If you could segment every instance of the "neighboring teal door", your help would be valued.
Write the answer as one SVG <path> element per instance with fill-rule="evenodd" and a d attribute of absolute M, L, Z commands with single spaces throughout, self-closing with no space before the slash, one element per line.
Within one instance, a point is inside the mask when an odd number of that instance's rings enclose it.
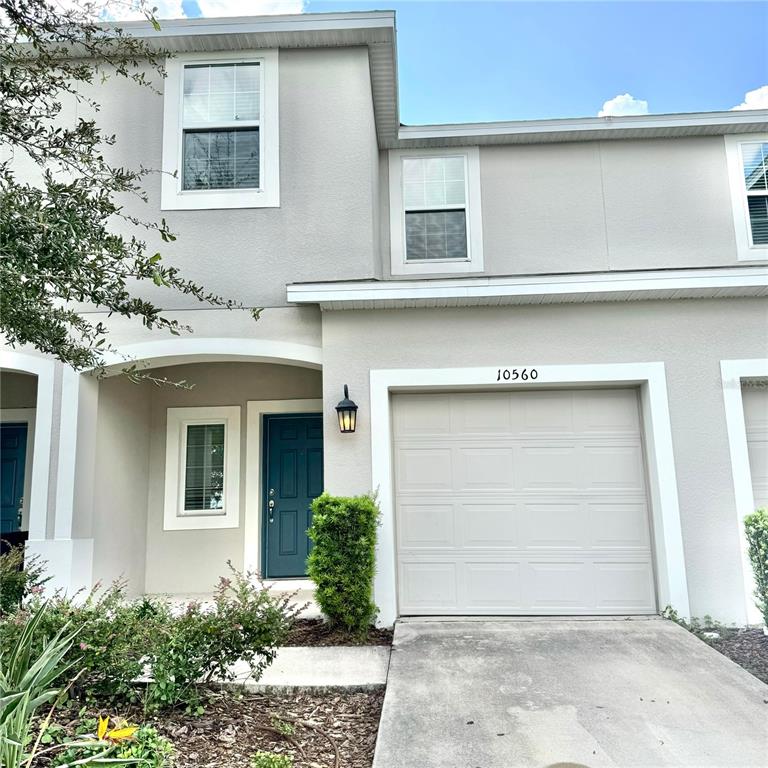
<path fill-rule="evenodd" d="M 306 532 L 311 523 L 311 501 L 323 492 L 323 447 L 322 416 L 317 414 L 264 415 L 264 479 L 262 516 L 264 523 L 264 549 L 265 577 L 273 578 L 302 577 L 306 575 L 306 560 L 311 546 Z"/>
<path fill-rule="evenodd" d="M 12 533 L 18 531 L 20 527 L 20 511 L 23 501 L 27 436 L 27 424 L 10 424 L 2 423 L 0 429 L 0 534 Z"/>

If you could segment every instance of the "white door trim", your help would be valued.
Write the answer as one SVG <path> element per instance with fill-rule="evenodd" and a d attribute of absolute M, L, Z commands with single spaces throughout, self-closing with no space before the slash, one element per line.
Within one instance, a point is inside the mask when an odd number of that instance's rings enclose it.
<path fill-rule="evenodd" d="M 25 423 L 27 427 L 27 434 L 25 456 L 25 467 L 22 512 L 22 531 L 29 523 L 30 496 L 32 485 L 32 470 L 34 466 L 34 447 L 36 412 L 36 407 L 0 409 L 0 423 Z"/>
<path fill-rule="evenodd" d="M 0 351 L 0 369 L 37 375 L 36 423 L 35 428 L 31 484 L 29 500 L 29 513 L 28 527 L 30 540 L 46 539 L 48 504 L 48 491 L 53 413 L 55 365 L 53 360 L 17 352 Z"/>
<path fill-rule="evenodd" d="M 262 445 L 262 416 L 270 414 L 303 413 L 323 412 L 323 398 L 311 399 L 274 400 L 248 401 L 246 415 L 246 450 L 244 540 L 244 570 L 262 573 L 261 550 Z M 311 584 L 309 580 L 291 579 L 292 588 L 307 587 Z"/>
<path fill-rule="evenodd" d="M 504 389 L 619 384 L 640 386 L 647 457 L 659 607 L 670 605 L 683 617 L 689 617 L 689 604 L 664 362 L 525 366 L 521 363 L 514 367 L 538 370 L 538 378 L 534 381 L 496 383 L 499 368 L 395 369 L 370 370 L 371 441 L 373 490 L 377 492 L 382 515 L 376 554 L 377 569 L 374 584 L 375 600 L 379 608 L 379 623 L 391 625 L 397 617 L 396 558 L 393 487 L 391 410 L 390 393 L 394 391 L 477 389 Z"/>
<path fill-rule="evenodd" d="M 748 623 L 762 623 L 762 618 L 753 600 L 755 586 L 753 574 L 747 553 L 747 544 L 743 524 L 744 517 L 754 511 L 755 506 L 749 458 L 742 393 L 742 379 L 751 377 L 768 378 L 768 358 L 757 359 L 721 360 L 721 373 L 725 413 L 735 498 L 736 521 L 741 550 L 742 572 L 744 587 L 745 609 Z"/>

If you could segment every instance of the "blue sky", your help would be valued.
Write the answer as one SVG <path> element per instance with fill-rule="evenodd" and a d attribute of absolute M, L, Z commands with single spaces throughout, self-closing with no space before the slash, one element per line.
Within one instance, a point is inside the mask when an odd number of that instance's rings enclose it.
<path fill-rule="evenodd" d="M 410 124 L 595 116 L 607 101 L 620 97 L 606 108 L 612 114 L 728 110 L 744 102 L 746 93 L 755 91 L 748 104 L 768 108 L 768 2 L 756 2 L 459 2 L 290 0 L 183 0 L 184 13 L 193 17 L 201 7 L 210 16 L 228 5 L 236 12 L 257 13 L 260 6 L 274 10 L 320 12 L 354 10 L 394 9 L 397 13 L 401 121 Z"/>

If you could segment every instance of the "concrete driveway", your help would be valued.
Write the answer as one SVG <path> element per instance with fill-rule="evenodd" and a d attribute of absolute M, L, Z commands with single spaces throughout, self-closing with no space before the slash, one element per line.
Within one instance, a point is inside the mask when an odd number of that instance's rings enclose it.
<path fill-rule="evenodd" d="M 428 621 L 401 623 L 396 627 L 388 683 L 373 768 L 484 768 L 601 766 L 768 766 L 768 687 L 675 624 L 661 619 L 642 620 Z"/>

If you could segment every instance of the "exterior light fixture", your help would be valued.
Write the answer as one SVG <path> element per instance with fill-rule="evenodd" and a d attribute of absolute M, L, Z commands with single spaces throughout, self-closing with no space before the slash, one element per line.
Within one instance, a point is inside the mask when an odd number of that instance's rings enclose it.
<path fill-rule="evenodd" d="M 354 433 L 356 428 L 356 414 L 358 407 L 353 401 L 349 399 L 348 387 L 345 383 L 344 388 L 344 398 L 340 401 L 336 407 L 338 417 L 340 433 Z"/>

